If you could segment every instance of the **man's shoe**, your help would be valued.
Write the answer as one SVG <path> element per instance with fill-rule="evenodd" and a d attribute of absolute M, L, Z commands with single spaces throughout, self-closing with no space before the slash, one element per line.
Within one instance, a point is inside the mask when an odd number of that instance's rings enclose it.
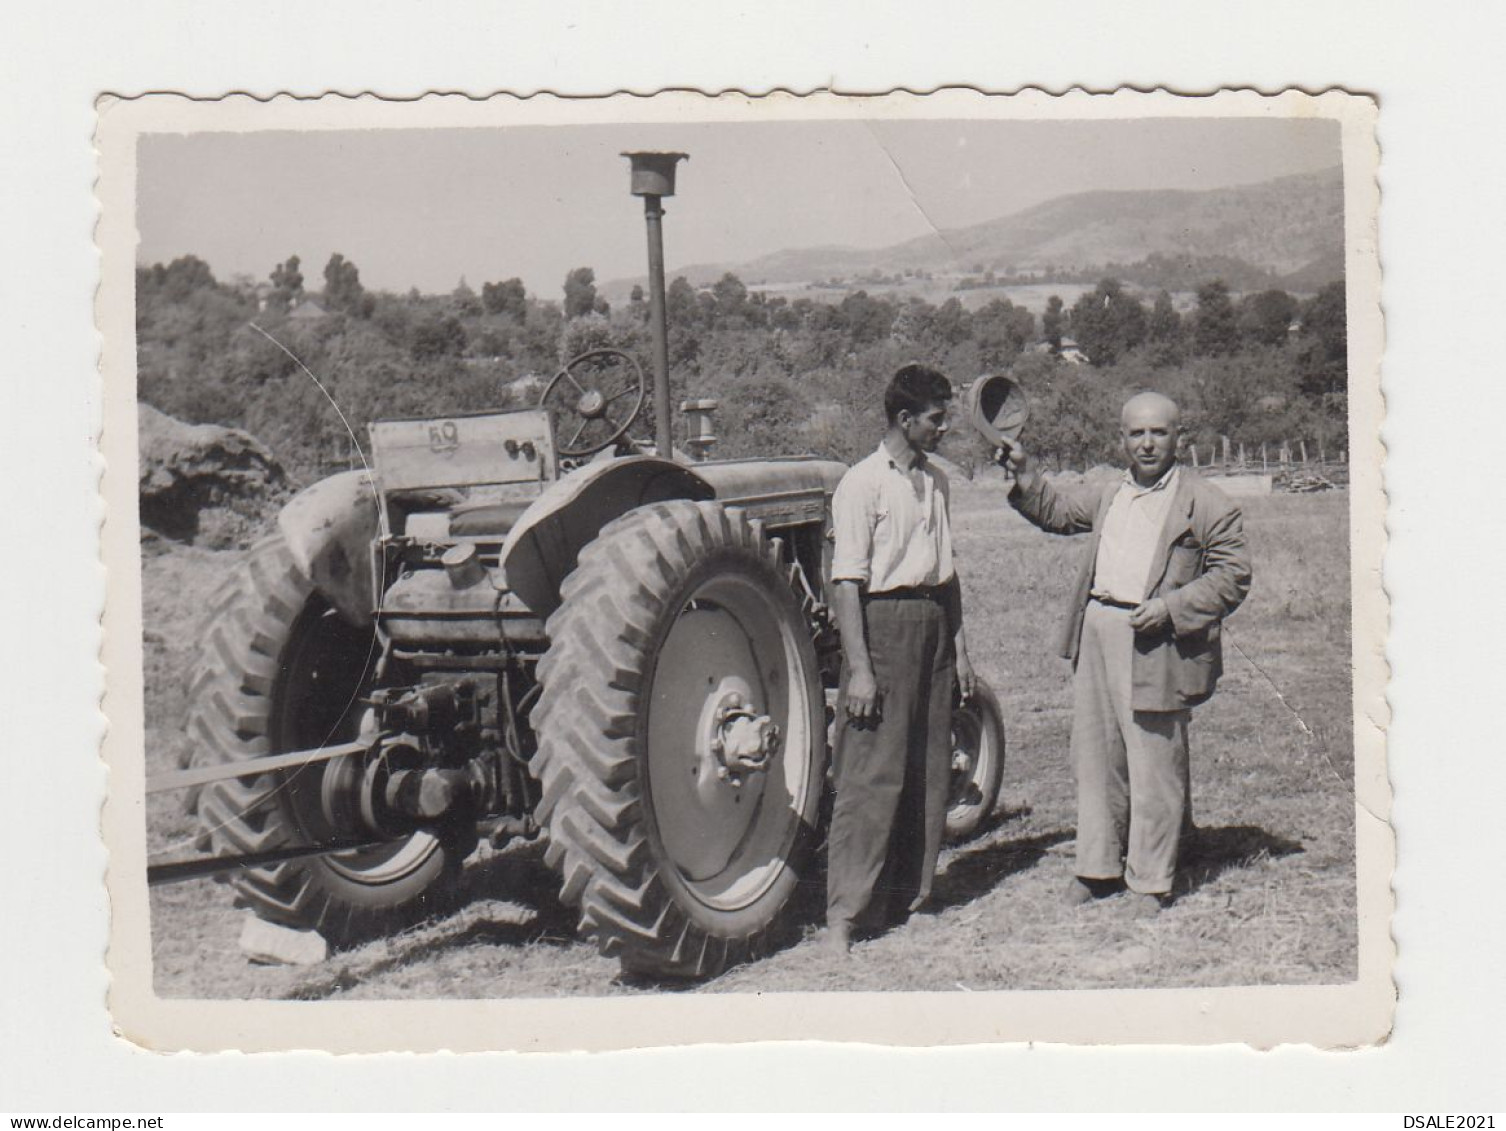
<path fill-rule="evenodd" d="M 1131 892 L 1133 917 L 1146 919 L 1156 918 L 1166 905 L 1164 896 L 1146 893 L 1135 893 Z"/>
<path fill-rule="evenodd" d="M 1097 894 L 1082 878 L 1074 877 L 1071 881 L 1064 895 L 1064 903 L 1070 907 L 1078 907 L 1086 904 L 1097 898 Z"/>
<path fill-rule="evenodd" d="M 826 941 L 826 945 L 828 952 L 839 957 L 847 957 L 851 948 L 851 925 L 843 920 L 829 925 Z"/>

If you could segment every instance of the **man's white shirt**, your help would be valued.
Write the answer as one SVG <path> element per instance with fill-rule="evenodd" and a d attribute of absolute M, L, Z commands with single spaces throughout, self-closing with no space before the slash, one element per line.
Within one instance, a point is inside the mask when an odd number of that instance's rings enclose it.
<path fill-rule="evenodd" d="M 1092 595 L 1131 605 L 1141 604 L 1146 598 L 1156 551 L 1175 492 L 1180 467 L 1175 464 L 1153 484 L 1141 488 L 1128 470 L 1103 520 L 1096 561 Z"/>
<path fill-rule="evenodd" d="M 908 448 L 896 456 L 882 442 L 876 451 L 850 468 L 841 481 L 833 497 L 834 553 L 832 579 L 864 582 L 871 593 L 903 588 L 939 585 L 951 580 L 955 573 L 949 522 L 949 484 L 944 473 L 932 462 Z"/>

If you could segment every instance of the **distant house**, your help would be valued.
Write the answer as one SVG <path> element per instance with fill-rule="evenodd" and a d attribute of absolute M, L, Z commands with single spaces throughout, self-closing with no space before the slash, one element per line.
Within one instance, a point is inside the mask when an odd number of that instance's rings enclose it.
<path fill-rule="evenodd" d="M 1091 360 L 1074 339 L 1062 337 L 1060 351 L 1055 351 L 1057 356 L 1062 360 L 1075 365 L 1091 364 Z M 1053 354 L 1051 343 L 1044 339 L 1033 344 L 1028 348 L 1028 352 L 1036 354 Z"/>
<path fill-rule="evenodd" d="M 328 317 L 328 312 L 313 299 L 305 298 L 300 302 L 289 312 L 288 317 L 295 320 L 304 321 L 315 321 Z"/>
<path fill-rule="evenodd" d="M 1079 346 L 1075 340 L 1064 336 L 1061 340 L 1061 347 L 1058 356 L 1072 364 L 1077 365 L 1090 364 L 1090 358 Z"/>

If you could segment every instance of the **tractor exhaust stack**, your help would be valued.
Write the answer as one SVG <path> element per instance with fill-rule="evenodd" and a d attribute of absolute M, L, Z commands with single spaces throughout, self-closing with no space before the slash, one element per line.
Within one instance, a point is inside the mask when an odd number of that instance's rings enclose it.
<path fill-rule="evenodd" d="M 667 320 L 662 229 L 662 198 L 674 195 L 676 167 L 679 161 L 688 158 L 687 153 L 638 151 L 622 153 L 631 163 L 630 193 L 644 198 L 648 243 L 650 318 L 652 333 L 657 451 L 662 458 L 672 458 L 674 450 L 670 404 L 667 339 Z"/>

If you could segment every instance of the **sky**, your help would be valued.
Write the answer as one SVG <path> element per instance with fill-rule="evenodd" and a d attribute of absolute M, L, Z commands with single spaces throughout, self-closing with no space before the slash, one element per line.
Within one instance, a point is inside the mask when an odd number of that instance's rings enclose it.
<path fill-rule="evenodd" d="M 164 134 L 145 135 L 138 150 L 138 263 L 151 264 L 191 253 L 207 261 L 221 280 L 243 273 L 262 280 L 279 261 L 297 253 L 311 288 L 334 251 L 356 264 L 368 289 L 448 292 L 464 277 L 471 286 L 516 276 L 538 297 L 558 298 L 567 271 L 590 265 L 601 283 L 646 273 L 642 203 L 629 195 L 625 149 L 675 149 L 692 155 L 680 168 L 677 195 L 666 202 L 665 241 L 668 270 L 699 263 L 735 264 L 781 249 L 826 245 L 881 247 L 927 233 L 991 220 L 1062 195 L 1100 189 L 1217 188 L 1328 168 L 1339 163 L 1339 131 L 1331 120 L 1143 119 L 1128 121 L 906 121 L 543 126 L 474 129 Z"/>

